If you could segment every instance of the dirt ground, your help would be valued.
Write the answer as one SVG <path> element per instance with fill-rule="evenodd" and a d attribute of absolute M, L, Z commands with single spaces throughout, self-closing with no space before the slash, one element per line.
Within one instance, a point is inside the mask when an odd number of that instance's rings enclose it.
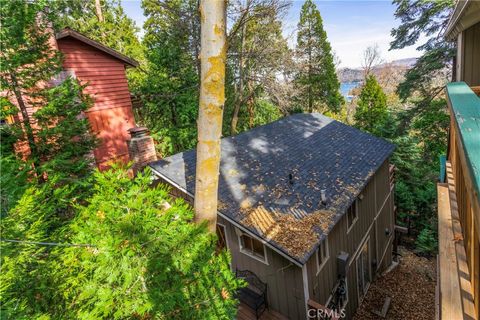
<path fill-rule="evenodd" d="M 436 263 L 435 259 L 428 259 L 424 257 L 419 257 L 412 252 L 404 248 L 400 248 L 400 264 L 392 271 L 382 276 L 378 276 L 371 284 L 366 296 L 354 317 L 355 320 L 368 320 L 373 319 L 377 320 L 382 319 L 371 311 L 376 310 L 381 310 L 386 296 L 390 296 L 392 298 L 389 310 L 385 319 L 420 320 L 435 319 L 435 296 L 436 274 Z"/>

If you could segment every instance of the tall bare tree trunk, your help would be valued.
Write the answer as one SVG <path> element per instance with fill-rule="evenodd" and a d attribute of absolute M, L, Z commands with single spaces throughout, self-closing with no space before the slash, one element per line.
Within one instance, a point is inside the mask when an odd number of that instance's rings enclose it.
<path fill-rule="evenodd" d="M 226 50 L 226 30 L 225 15 L 226 4 L 224 0 L 201 0 L 200 5 L 201 33 L 201 80 L 200 95 L 199 116 L 197 124 L 198 128 L 197 160 L 196 171 L 195 197 L 194 202 L 196 222 L 207 221 L 209 230 L 215 233 L 217 216 L 217 204 L 220 156 L 220 141 L 222 129 L 222 121 L 225 98 L 225 72 Z"/>
<path fill-rule="evenodd" d="M 95 0 L 95 4 L 96 14 L 99 21 L 100 22 L 104 22 L 104 19 L 101 4 L 101 0 Z"/>
<path fill-rule="evenodd" d="M 102 9 L 101 0 L 95 0 L 95 5 L 96 15 L 99 22 L 101 23 L 105 22 Z M 104 43 L 107 39 L 106 38 L 106 33 L 105 33 L 103 28 L 100 29 L 102 29 L 101 34 L 102 40 Z"/>
<path fill-rule="evenodd" d="M 15 74 L 11 72 L 10 76 L 13 87 L 13 91 L 19 108 L 22 115 L 22 121 L 23 127 L 26 137 L 29 148 L 30 154 L 29 156 L 32 160 L 35 173 L 38 176 L 39 161 L 38 156 L 39 156 L 34 134 L 33 129 L 31 123 L 31 119 L 27 109 L 27 106 L 24 99 Z"/>

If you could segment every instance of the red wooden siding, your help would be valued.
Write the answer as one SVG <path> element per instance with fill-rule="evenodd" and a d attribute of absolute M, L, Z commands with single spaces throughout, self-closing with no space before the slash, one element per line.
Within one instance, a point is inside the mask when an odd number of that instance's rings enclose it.
<path fill-rule="evenodd" d="M 128 161 L 128 151 L 126 141 L 129 137 L 128 129 L 135 126 L 131 100 L 127 82 L 124 63 L 112 56 L 73 38 L 63 38 L 58 40 L 58 48 L 64 55 L 64 69 L 73 71 L 77 79 L 84 84 L 88 84 L 84 91 L 93 98 L 94 104 L 92 108 L 88 110 L 87 115 L 93 131 L 100 140 L 100 146 L 93 151 L 97 164 L 101 169 L 108 166 L 108 161 L 117 159 L 125 162 Z"/>

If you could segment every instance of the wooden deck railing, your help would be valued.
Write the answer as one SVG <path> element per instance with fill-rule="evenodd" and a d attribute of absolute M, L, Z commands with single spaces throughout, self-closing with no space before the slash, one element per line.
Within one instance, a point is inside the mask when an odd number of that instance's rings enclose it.
<path fill-rule="evenodd" d="M 480 256 L 479 252 L 480 242 L 480 108 L 480 98 L 463 82 L 449 83 L 446 90 L 448 105 L 451 117 L 449 136 L 447 162 L 447 184 L 439 184 L 438 188 L 439 230 L 439 301 L 440 319 L 450 319 L 454 315 L 447 312 L 457 312 L 457 319 L 469 318 L 478 319 L 480 312 Z M 458 313 L 463 311 L 464 315 L 460 318 Z"/>

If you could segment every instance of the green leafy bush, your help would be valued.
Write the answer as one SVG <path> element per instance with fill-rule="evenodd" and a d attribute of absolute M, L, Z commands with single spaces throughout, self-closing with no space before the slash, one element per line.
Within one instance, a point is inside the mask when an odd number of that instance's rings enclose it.
<path fill-rule="evenodd" d="M 436 227 L 436 223 L 425 227 L 421 231 L 417 238 L 416 243 L 416 249 L 419 253 L 430 255 L 438 250 L 438 236 Z"/>
<path fill-rule="evenodd" d="M 192 223 L 193 212 L 183 200 L 171 200 L 165 185 L 151 186 L 150 172 L 131 180 L 125 168 L 114 168 L 108 172 L 95 172 L 91 197 L 80 202 L 68 186 L 51 188 L 50 182 L 30 187 L 6 217 L 1 219 L 2 238 L 63 244 L 59 246 L 1 242 L 2 266 L 0 293 L 1 311 L 7 318 L 98 319 L 230 319 L 236 314 L 235 290 L 241 285 L 230 269 L 230 255 L 226 252 L 215 253 L 216 236 L 208 233 L 205 226 Z M 74 208 L 74 219 L 64 215 L 64 208 Z"/>

